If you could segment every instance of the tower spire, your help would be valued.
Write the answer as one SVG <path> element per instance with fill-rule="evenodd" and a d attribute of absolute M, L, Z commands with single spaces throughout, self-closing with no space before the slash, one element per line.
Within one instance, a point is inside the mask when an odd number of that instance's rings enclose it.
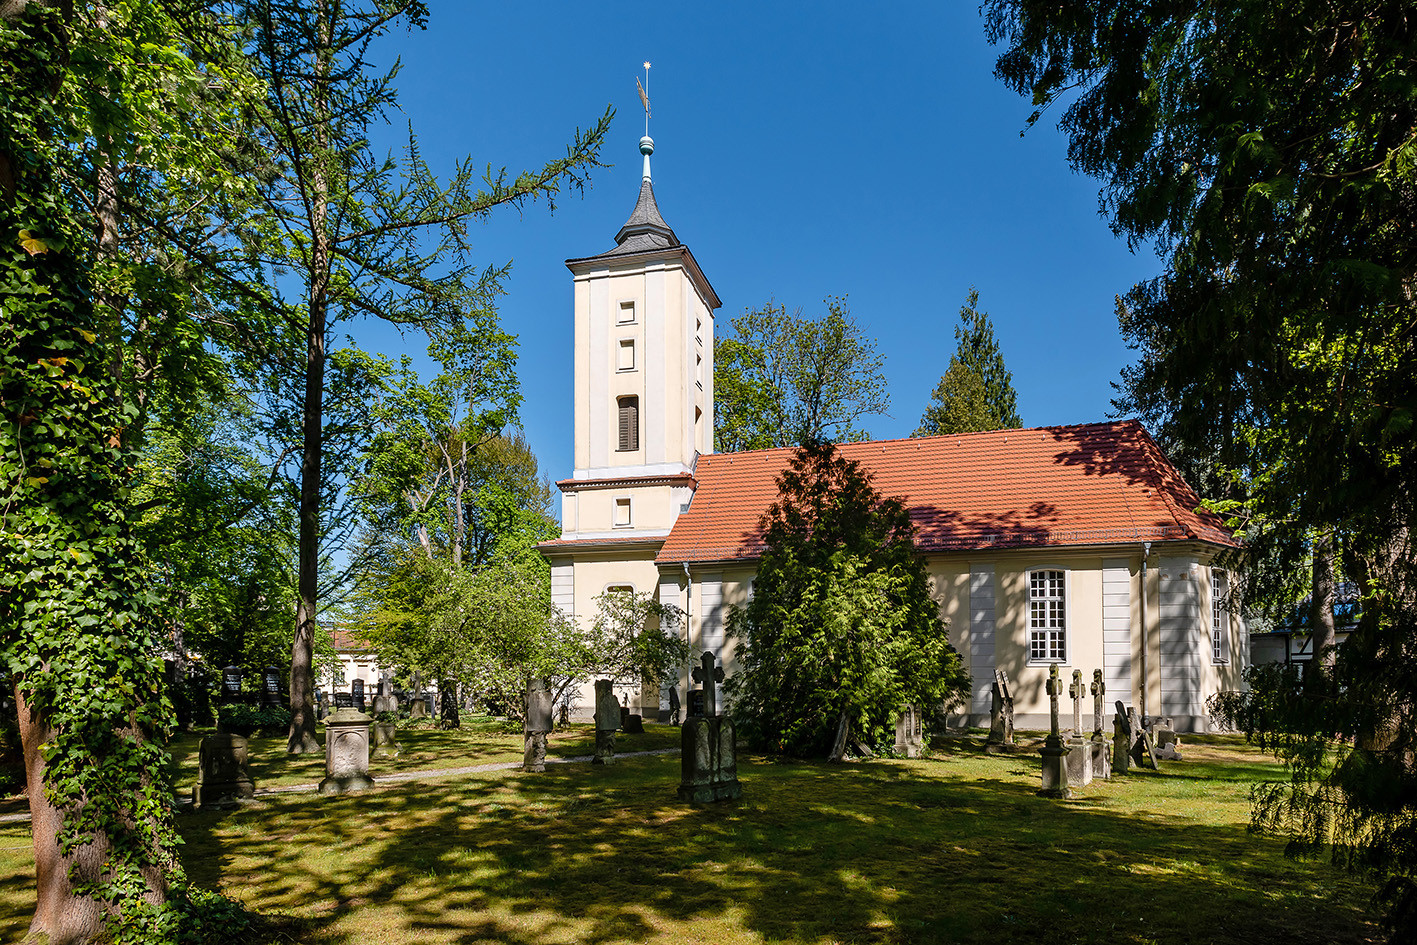
<path fill-rule="evenodd" d="M 649 122 L 651 115 L 650 101 L 648 95 L 650 62 L 646 60 L 643 64 L 645 75 L 643 86 L 636 77 L 637 90 L 645 111 L 645 133 L 640 142 L 640 150 L 643 156 L 643 180 L 651 180 L 650 156 L 654 149 L 654 143 L 649 134 Z"/>

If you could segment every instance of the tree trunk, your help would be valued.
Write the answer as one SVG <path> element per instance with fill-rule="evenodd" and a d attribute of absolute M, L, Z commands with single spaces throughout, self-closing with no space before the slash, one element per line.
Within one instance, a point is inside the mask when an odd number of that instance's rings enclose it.
<path fill-rule="evenodd" d="M 288 753 L 297 754 L 319 751 L 314 703 L 313 641 L 318 613 L 318 580 L 323 432 L 323 398 L 326 361 L 326 331 L 329 283 L 332 264 L 328 216 L 328 159 L 329 117 L 326 91 L 331 70 L 330 23 L 324 5 L 320 3 L 317 24 L 314 147 L 310 162 L 311 182 L 308 210 L 311 258 L 308 282 L 307 363 L 303 404 L 298 540 L 297 625 L 292 645 L 290 680 L 291 725 L 288 740 Z"/>
<path fill-rule="evenodd" d="M 1336 653 L 1336 630 L 1334 613 L 1335 587 L 1333 568 L 1334 562 L 1333 532 L 1323 532 L 1316 537 L 1313 545 L 1312 564 L 1311 627 L 1314 665 L 1328 675 L 1333 671 Z"/>
<path fill-rule="evenodd" d="M 851 733 L 851 727 L 847 711 L 843 709 L 840 714 L 836 733 L 832 747 L 827 758 L 829 762 L 840 762 L 844 760 Z"/>

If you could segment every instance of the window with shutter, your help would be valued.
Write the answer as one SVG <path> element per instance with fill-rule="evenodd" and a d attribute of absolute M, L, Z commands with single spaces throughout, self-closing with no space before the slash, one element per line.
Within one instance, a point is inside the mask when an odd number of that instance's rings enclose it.
<path fill-rule="evenodd" d="M 639 449 L 638 418 L 638 397 L 623 397 L 618 400 L 618 451 L 632 451 Z"/>

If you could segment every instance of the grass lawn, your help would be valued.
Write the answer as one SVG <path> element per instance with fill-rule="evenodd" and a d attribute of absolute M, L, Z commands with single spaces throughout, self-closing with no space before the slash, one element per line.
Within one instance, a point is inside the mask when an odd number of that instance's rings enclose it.
<path fill-rule="evenodd" d="M 611 768 L 558 765 L 539 775 L 501 772 L 386 786 L 352 797 L 274 794 L 238 812 L 180 814 L 184 861 L 191 877 L 260 909 L 295 916 L 272 941 L 358 945 L 404 943 L 813 942 L 1356 943 L 1380 939 L 1368 887 L 1322 864 L 1288 862 L 1277 840 L 1247 833 L 1249 785 L 1280 770 L 1237 740 L 1183 738 L 1184 762 L 1086 787 L 1071 802 L 1038 799 L 1039 759 L 1033 751 L 990 757 L 965 740 L 928 759 L 879 761 L 834 766 L 739 756 L 744 801 L 719 808 L 693 808 L 674 799 L 680 761 L 675 755 L 629 759 Z M 451 767 L 519 757 L 519 737 L 476 725 L 469 733 L 409 733 L 405 754 L 432 752 L 418 767 Z M 0 827 L 0 941 L 19 937 L 33 905 L 32 870 L 25 824 Z M 275 758 L 266 762 L 271 780 L 316 780 L 313 768 Z M 579 728 L 553 746 L 553 754 L 585 754 L 591 733 Z M 643 747 L 661 747 L 676 731 L 652 728 Z"/>

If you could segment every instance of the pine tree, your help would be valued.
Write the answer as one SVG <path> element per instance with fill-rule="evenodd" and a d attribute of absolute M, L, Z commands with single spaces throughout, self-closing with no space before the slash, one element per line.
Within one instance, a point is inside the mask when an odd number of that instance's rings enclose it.
<path fill-rule="evenodd" d="M 957 350 L 934 392 L 914 437 L 1021 427 L 1023 423 L 1017 411 L 1017 396 L 1012 384 L 1012 375 L 1005 366 L 988 313 L 977 310 L 978 291 L 971 286 L 965 305 L 960 309 L 960 323 L 955 330 Z"/>

